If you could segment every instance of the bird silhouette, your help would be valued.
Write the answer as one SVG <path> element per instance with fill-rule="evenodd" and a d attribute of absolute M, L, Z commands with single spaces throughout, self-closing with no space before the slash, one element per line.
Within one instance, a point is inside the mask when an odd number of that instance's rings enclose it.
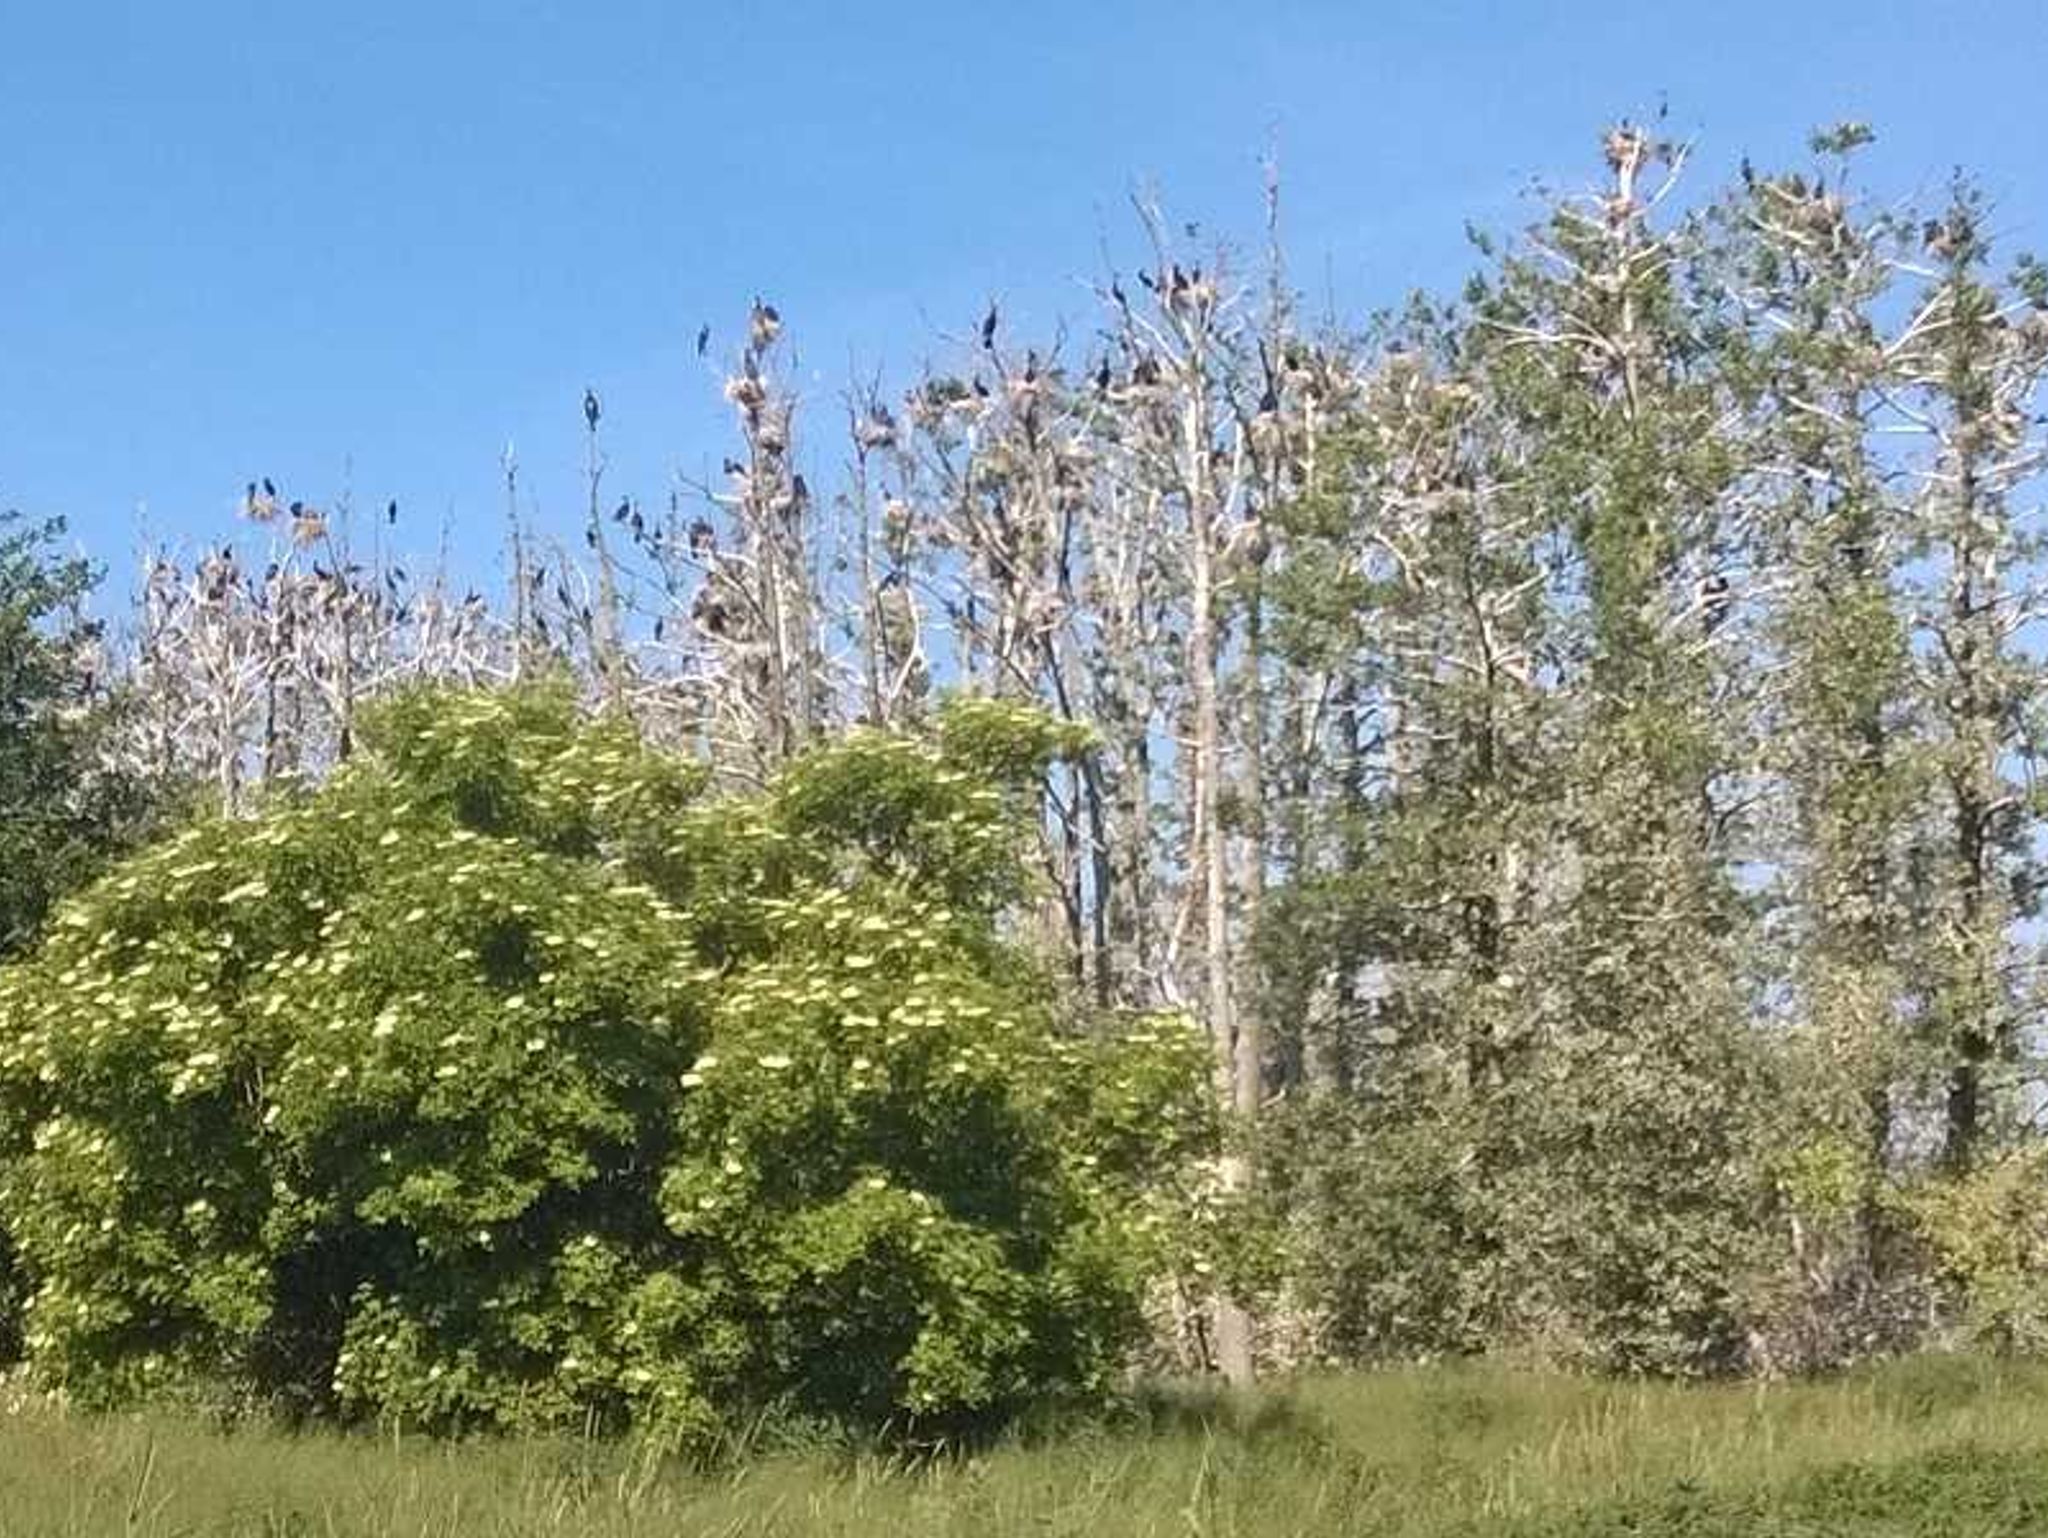
<path fill-rule="evenodd" d="M 707 323 L 700 327 L 696 337 L 695 349 L 697 357 L 702 358 L 706 356 L 711 336 L 711 328 Z"/>
<path fill-rule="evenodd" d="M 1731 585 L 1725 576 L 1717 572 L 1710 574 L 1701 581 L 1698 598 L 1701 610 L 1703 629 L 1710 635 L 1717 631 L 1727 618 L 1732 602 Z"/>
<path fill-rule="evenodd" d="M 601 417 L 601 408 L 599 400 L 593 389 L 587 388 L 583 400 L 583 411 L 588 430 L 594 433 Z"/>
<path fill-rule="evenodd" d="M 387 524 L 395 524 L 398 516 L 398 504 L 396 499 L 391 499 L 387 505 L 386 514 Z"/>
<path fill-rule="evenodd" d="M 982 348 L 992 351 L 999 322 L 999 313 L 996 305 L 992 300 L 980 326 L 980 337 Z"/>

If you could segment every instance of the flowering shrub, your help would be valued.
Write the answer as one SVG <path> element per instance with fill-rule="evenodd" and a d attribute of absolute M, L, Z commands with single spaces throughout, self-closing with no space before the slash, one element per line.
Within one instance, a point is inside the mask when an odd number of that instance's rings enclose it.
<path fill-rule="evenodd" d="M 0 1215 L 26 1284 L 20 1331 L 36 1373 L 91 1402 L 184 1391 L 440 1427 L 634 1426 L 688 1443 L 769 1402 L 866 1426 L 986 1423 L 1048 1396 L 1099 1391 L 1132 1344 L 1147 1276 L 1167 1251 L 1157 1192 L 1211 1138 L 1202 1041 L 1176 1021 L 1056 1027 L 1052 982 L 1001 934 L 1000 915 L 1025 890 L 1018 822 L 1047 757 L 1073 744 L 1033 712 L 984 702 L 955 707 L 926 742 L 863 734 L 809 756 L 758 796 L 709 796 L 697 769 L 646 750 L 617 725 L 580 726 L 562 694 L 413 695 L 384 709 L 361 757 L 315 794 L 247 823 L 206 823 L 128 862 L 62 910 L 39 953 L 0 974 Z"/>

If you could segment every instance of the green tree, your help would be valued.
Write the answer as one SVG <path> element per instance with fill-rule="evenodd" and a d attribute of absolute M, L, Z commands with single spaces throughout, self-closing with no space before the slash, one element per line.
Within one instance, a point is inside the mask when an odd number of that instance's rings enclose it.
<path fill-rule="evenodd" d="M 12 511 L 0 513 L 0 957 L 23 946 L 34 935 L 53 900 L 86 878 L 106 856 L 132 838 L 146 801 L 141 785 L 112 769 L 105 755 L 105 678 L 96 671 L 100 628 L 82 612 L 96 578 L 87 563 L 57 554 L 61 523 L 33 523 Z"/>

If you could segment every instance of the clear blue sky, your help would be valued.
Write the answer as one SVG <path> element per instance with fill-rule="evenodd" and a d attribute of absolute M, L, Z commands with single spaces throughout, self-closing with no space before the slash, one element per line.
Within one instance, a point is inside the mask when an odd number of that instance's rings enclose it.
<path fill-rule="evenodd" d="M 1152 181 L 1179 216 L 1248 235 L 1258 228 L 1260 155 L 1278 141 L 1297 279 L 1359 311 L 1463 272 L 1462 222 L 1512 223 L 1528 178 L 1589 174 L 1600 124 L 1668 98 L 1673 129 L 1698 138 L 1704 172 L 1796 155 L 1810 125 L 1855 115 L 1880 130 L 1870 165 L 1885 186 L 1934 188 L 1958 161 L 1983 174 L 2017 245 L 2048 246 L 2040 93 L 2048 68 L 2048 7 L 2041 2 L 1724 4 L 1010 3 L 453 3 L 0 2 L 0 504 L 67 516 L 80 540 L 125 579 L 141 506 L 156 534 L 196 541 L 229 529 L 242 482 L 261 474 L 318 503 L 350 484 L 366 508 L 399 497 L 411 543 L 430 547 L 443 515 L 478 552 L 499 536 L 498 454 L 510 439 L 551 524 L 572 520 L 585 382 L 606 398 L 612 489 L 659 501 L 676 467 L 698 474 L 728 446 L 715 380 L 690 347 L 703 320 L 727 343 L 757 290 L 783 309 L 826 421 L 852 367 L 910 370 L 941 328 L 968 326 L 991 294 L 1025 332 L 1090 314 L 1079 282 L 1132 244 L 1126 194 Z M 837 448 L 811 450 L 828 481 Z"/>

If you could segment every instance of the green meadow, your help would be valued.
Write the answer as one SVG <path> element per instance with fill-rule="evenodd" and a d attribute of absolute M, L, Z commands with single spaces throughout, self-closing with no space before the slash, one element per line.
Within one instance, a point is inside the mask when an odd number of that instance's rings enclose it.
<path fill-rule="evenodd" d="M 91 1418 L 24 1401 L 0 1418 L 0 1533 L 15 1538 L 660 1538 L 825 1535 L 1122 1538 L 1144 1535 L 1337 1535 L 1625 1535 L 2006 1535 L 2048 1530 L 2048 1369 L 1926 1357 L 1820 1384 L 1675 1386 L 1451 1368 L 1311 1377 L 1243 1399 L 1166 1393 L 1118 1418 L 1023 1435 L 989 1449 L 941 1451 L 915 1463 L 841 1446 L 794 1446 L 759 1431 L 736 1431 L 724 1460 L 685 1468 L 614 1443 L 475 1441 L 210 1428 L 161 1416 Z"/>

